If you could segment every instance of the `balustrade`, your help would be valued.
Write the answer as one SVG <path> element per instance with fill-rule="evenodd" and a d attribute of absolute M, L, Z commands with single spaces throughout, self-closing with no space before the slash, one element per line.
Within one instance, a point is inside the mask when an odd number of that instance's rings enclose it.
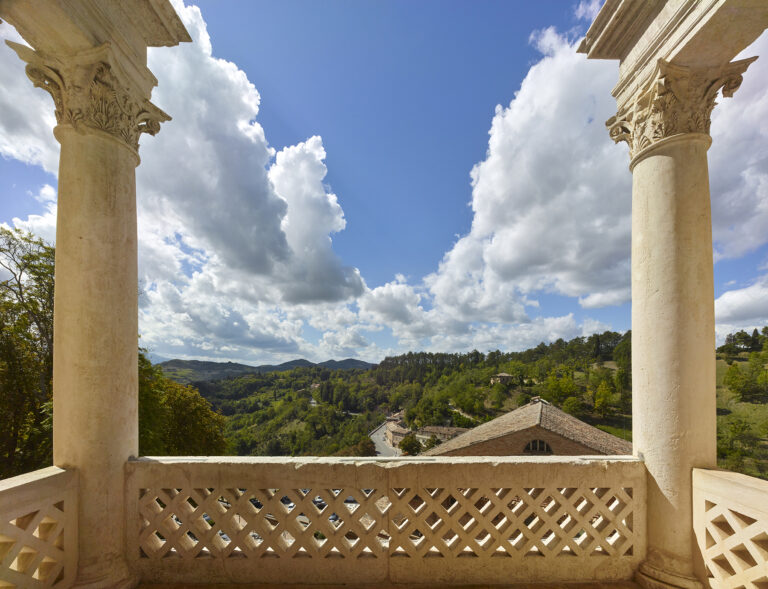
<path fill-rule="evenodd" d="M 33 589 L 47 587 L 65 588 L 72 585 L 77 567 L 77 475 L 75 471 L 67 471 L 54 467 L 41 470 L 0 481 L 0 588 Z"/>
<path fill-rule="evenodd" d="M 732 472 L 695 469 L 693 473 L 694 531 L 706 565 L 710 586 L 714 589 L 768 589 L 768 481 Z"/>
<path fill-rule="evenodd" d="M 127 464 L 128 561 L 145 582 L 266 583 L 312 582 L 317 583 L 490 583 L 628 580 L 645 555 L 645 470 L 642 462 L 629 458 L 546 458 L 378 459 L 262 458 L 140 459 Z"/>

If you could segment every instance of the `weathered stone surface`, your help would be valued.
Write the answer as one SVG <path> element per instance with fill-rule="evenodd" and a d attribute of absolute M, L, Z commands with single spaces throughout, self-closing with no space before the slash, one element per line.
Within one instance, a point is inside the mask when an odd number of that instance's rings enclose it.
<path fill-rule="evenodd" d="M 143 582 L 246 583 L 258 579 L 266 583 L 381 583 L 437 583 L 446 584 L 532 582 L 627 581 L 643 558 L 645 477 L 643 463 L 631 458 L 522 457 L 425 459 L 246 458 L 142 459 L 127 464 L 128 557 L 132 568 L 140 572 Z"/>
<path fill-rule="evenodd" d="M 54 464 L 79 471 L 78 545 L 66 547 L 77 563 L 75 584 L 79 587 L 129 587 L 137 583 L 125 560 L 124 499 L 124 463 L 138 453 L 137 296 L 138 291 L 135 174 L 140 133 L 157 134 L 161 122 L 170 118 L 150 102 L 150 94 L 157 81 L 147 67 L 147 46 L 172 45 L 190 39 L 168 0 L 100 1 L 0 0 L 0 17 L 12 24 L 31 46 L 9 44 L 27 64 L 26 72 L 34 84 L 51 94 L 58 124 L 54 133 L 61 145 L 58 184 L 53 386 L 54 420 Z"/>
<path fill-rule="evenodd" d="M 632 313 L 633 435 L 634 453 L 645 460 L 649 475 L 648 516 L 648 558 L 638 573 L 637 582 L 651 589 L 671 587 L 700 588 L 708 575 L 691 531 L 693 525 L 691 469 L 716 466 L 714 299 L 711 219 L 707 160 L 710 118 L 718 94 L 732 97 L 752 59 L 730 61 L 768 28 L 768 3 L 763 0 L 675 0 L 642 2 L 607 0 L 579 49 L 591 58 L 619 60 L 619 81 L 613 92 L 619 111 L 607 122 L 612 139 L 629 143 L 633 180 L 632 203 Z"/>

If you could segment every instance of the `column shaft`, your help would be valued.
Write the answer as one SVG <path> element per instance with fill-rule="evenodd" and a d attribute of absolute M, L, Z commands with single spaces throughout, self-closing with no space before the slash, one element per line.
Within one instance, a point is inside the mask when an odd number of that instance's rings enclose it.
<path fill-rule="evenodd" d="M 699 587 L 694 577 L 700 575 L 693 531 L 691 468 L 716 466 L 716 417 L 713 265 L 707 151 L 711 141 L 707 134 L 689 133 L 664 139 L 636 158 L 633 171 L 632 220 L 632 340 L 633 392 L 633 441 L 636 454 L 644 457 L 649 473 L 648 508 L 648 559 L 643 570 L 648 573 L 652 567 L 682 575 L 672 586 Z M 662 573 L 650 575 L 657 579 L 664 577 Z"/>
<path fill-rule="evenodd" d="M 55 134 L 61 145 L 57 226 L 54 337 L 54 465 L 78 469 L 80 476 L 78 586 L 111 587 L 123 585 L 129 577 L 125 561 L 124 532 L 124 462 L 138 453 L 137 296 L 137 243 L 135 181 L 136 154 L 122 142 L 105 133 L 93 130 L 78 130 L 67 124 L 56 127 Z"/>

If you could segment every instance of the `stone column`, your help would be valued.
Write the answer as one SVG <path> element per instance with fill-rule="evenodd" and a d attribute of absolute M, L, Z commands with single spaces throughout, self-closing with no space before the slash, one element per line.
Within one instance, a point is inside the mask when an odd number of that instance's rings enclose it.
<path fill-rule="evenodd" d="M 707 158 L 710 118 L 718 91 L 729 97 L 738 87 L 751 59 L 716 68 L 690 69 L 660 60 L 652 78 L 608 124 L 613 140 L 629 142 L 633 180 L 632 207 L 632 309 L 633 437 L 634 453 L 644 459 L 649 473 L 648 504 L 648 556 L 637 575 L 637 581 L 646 588 L 674 587 L 699 588 L 705 575 L 697 551 L 692 522 L 692 467 L 716 467 L 715 331 L 711 218 Z"/>
<path fill-rule="evenodd" d="M 127 459 L 138 454 L 137 300 L 138 296 L 135 168 L 138 164 L 138 139 L 141 132 L 156 133 L 168 116 L 148 102 L 148 96 L 135 95 L 108 45 L 63 58 L 46 55 L 19 45 L 12 46 L 27 64 L 27 73 L 34 84 L 50 92 L 54 100 L 58 125 L 53 132 L 61 145 L 58 193 L 54 335 L 54 465 L 79 470 L 79 563 L 76 587 L 121 587 L 136 584 L 125 561 L 124 465 Z"/>

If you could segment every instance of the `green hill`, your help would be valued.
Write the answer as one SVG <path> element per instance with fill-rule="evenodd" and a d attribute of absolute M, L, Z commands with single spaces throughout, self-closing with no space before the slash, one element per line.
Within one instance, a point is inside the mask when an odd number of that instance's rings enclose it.
<path fill-rule="evenodd" d="M 374 364 L 355 359 L 347 359 L 339 361 L 331 360 L 316 364 L 304 359 L 293 360 L 277 365 L 269 365 L 251 366 L 237 363 L 173 359 L 158 364 L 166 377 L 183 384 L 202 381 L 213 381 L 237 377 L 249 374 L 257 374 L 273 372 L 284 372 L 299 368 L 306 368 L 318 366 L 332 370 L 350 370 L 354 369 L 365 370 L 373 368 Z"/>

